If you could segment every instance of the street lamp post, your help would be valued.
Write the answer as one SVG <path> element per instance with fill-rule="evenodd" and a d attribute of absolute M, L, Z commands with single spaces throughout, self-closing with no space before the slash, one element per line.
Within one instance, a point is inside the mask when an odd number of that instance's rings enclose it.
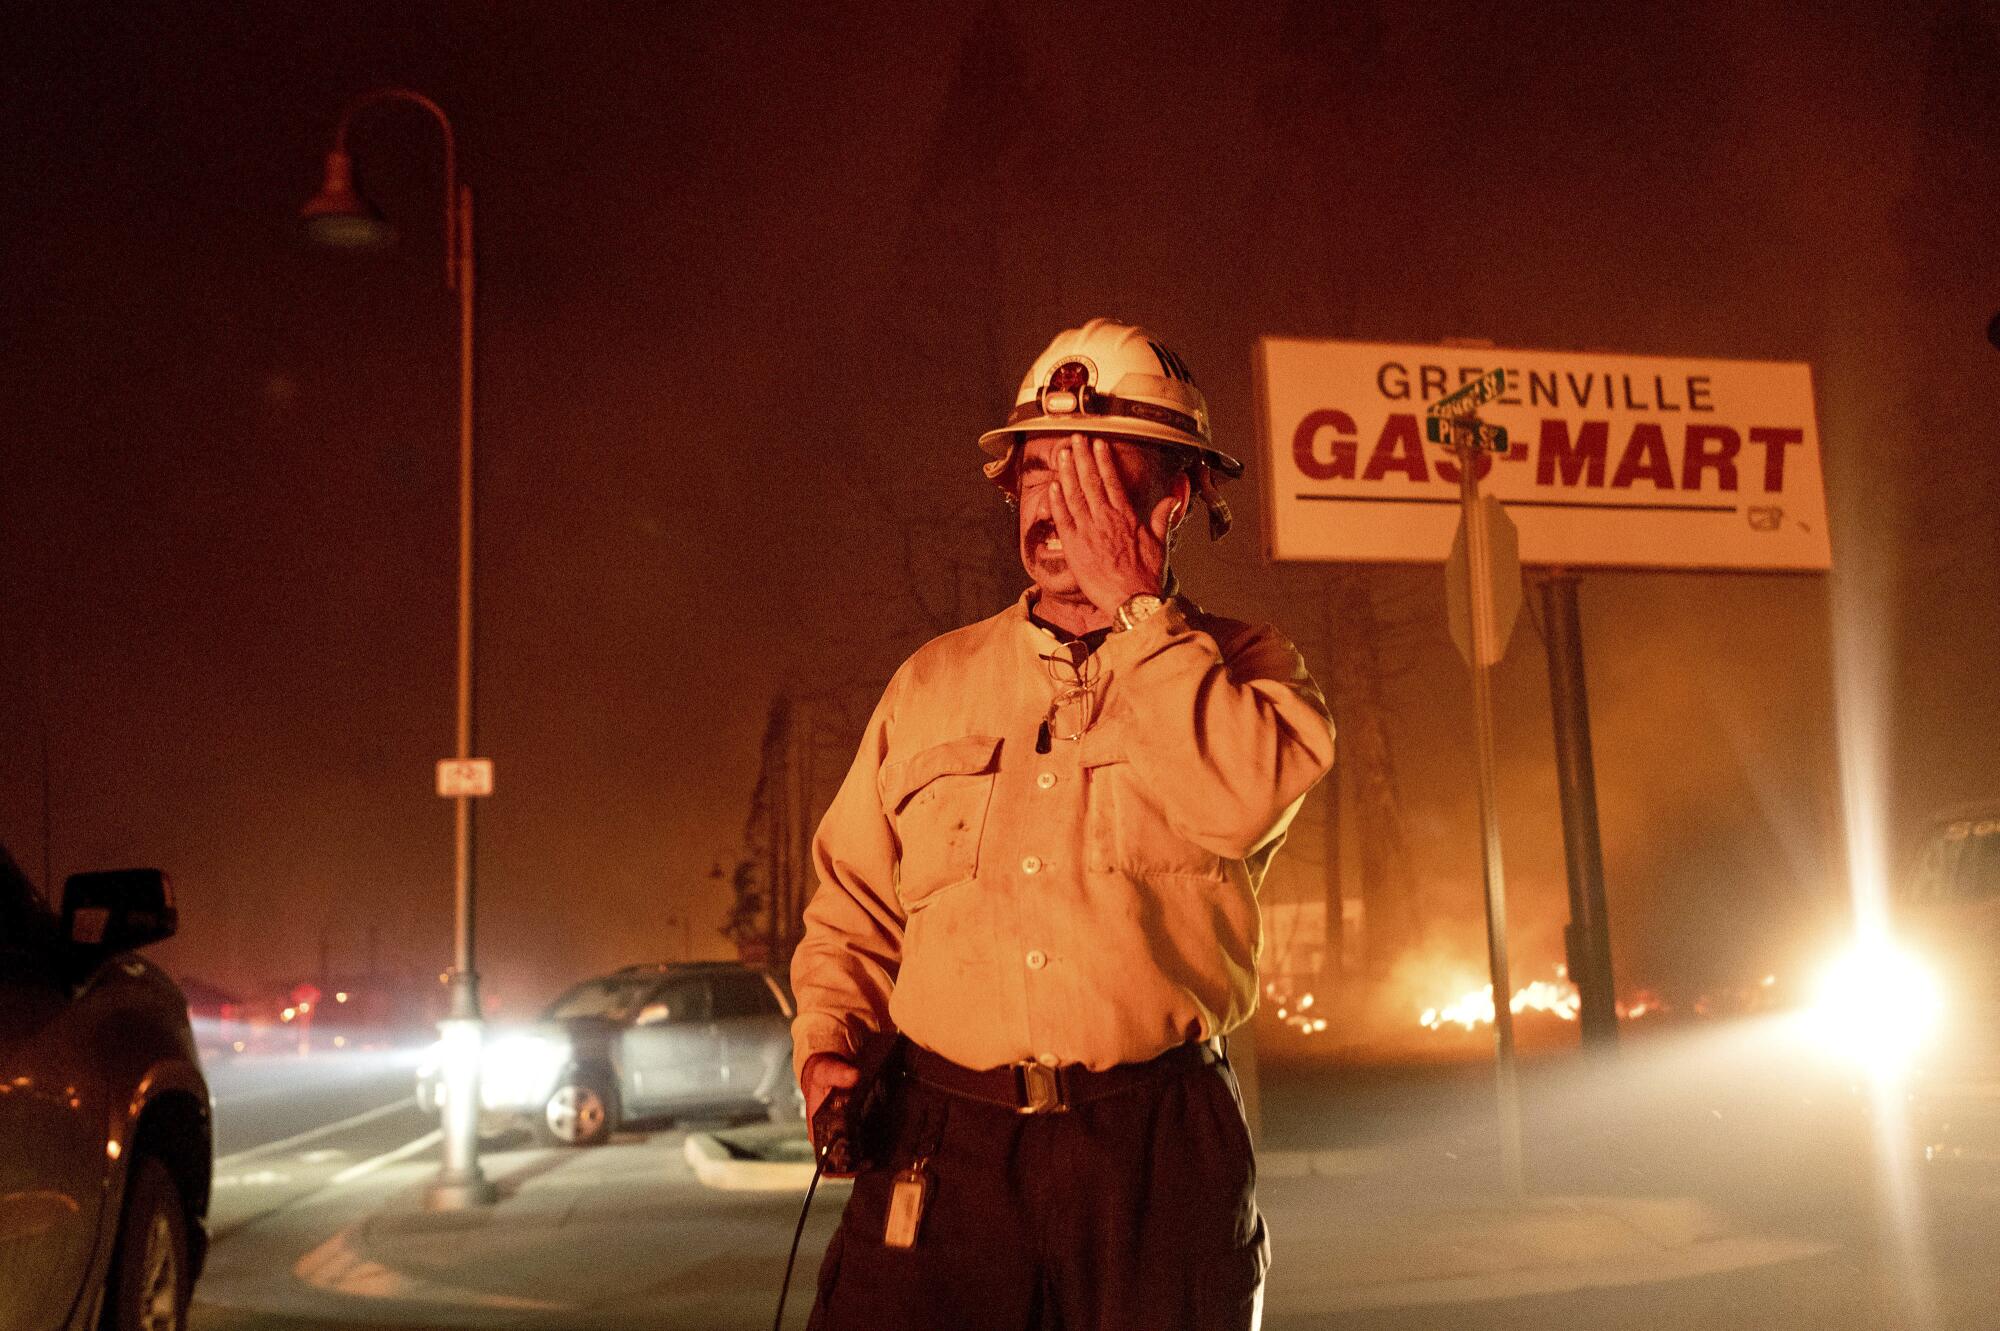
<path fill-rule="evenodd" d="M 456 708 L 456 754 L 461 770 L 473 756 L 472 720 L 474 509 L 474 262 L 472 193 L 458 180 L 455 135 L 443 108 L 423 94 L 401 88 L 379 88 L 353 97 L 341 111 L 320 192 L 301 209 L 301 222 L 314 242 L 348 250 L 379 248 L 393 241 L 394 231 L 355 186 L 347 144 L 350 122 L 360 110 L 392 101 L 414 105 L 431 114 L 442 130 L 446 180 L 443 217 L 446 286 L 459 297 L 459 540 Z M 482 1027 L 475 965 L 473 811 L 468 794 L 456 793 L 454 826 L 455 947 L 449 1015 L 441 1025 L 447 1088 L 442 1114 L 443 1162 L 426 1195 L 426 1206 L 443 1211 L 491 1203 L 497 1194 L 478 1161 L 479 1061 Z"/>

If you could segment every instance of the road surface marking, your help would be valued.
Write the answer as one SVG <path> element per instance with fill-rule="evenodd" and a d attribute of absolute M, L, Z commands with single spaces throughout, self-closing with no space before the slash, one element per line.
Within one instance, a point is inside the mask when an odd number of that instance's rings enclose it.
<path fill-rule="evenodd" d="M 405 1274 L 364 1256 L 349 1241 L 353 1226 L 339 1232 L 300 1259 L 293 1268 L 294 1277 L 310 1287 L 345 1296 L 447 1304 L 458 1308 L 467 1306 L 516 1311 L 552 1311 L 568 1309 L 571 1305 L 512 1295 L 480 1291 Z"/>
<path fill-rule="evenodd" d="M 415 1106 L 416 1100 L 414 1094 L 389 1104 L 274 1142 L 232 1153 L 214 1161 L 215 1168 L 228 1168 L 245 1161 L 281 1151 L 385 1116 L 402 1109 Z"/>
<path fill-rule="evenodd" d="M 328 1186 L 337 1186 L 356 1180 L 390 1164 L 395 1163 L 426 1150 L 441 1140 L 441 1130 L 434 1129 L 423 1136 L 393 1150 L 348 1167 L 335 1174 L 329 1181 Z"/>

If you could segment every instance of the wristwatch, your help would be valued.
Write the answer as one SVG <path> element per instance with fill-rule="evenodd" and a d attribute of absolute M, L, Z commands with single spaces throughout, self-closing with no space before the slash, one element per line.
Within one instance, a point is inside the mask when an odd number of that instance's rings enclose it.
<path fill-rule="evenodd" d="M 1125 600 L 1114 613 L 1117 631 L 1128 631 L 1137 627 L 1161 611 L 1167 602 L 1160 596 L 1150 593 L 1139 593 Z"/>

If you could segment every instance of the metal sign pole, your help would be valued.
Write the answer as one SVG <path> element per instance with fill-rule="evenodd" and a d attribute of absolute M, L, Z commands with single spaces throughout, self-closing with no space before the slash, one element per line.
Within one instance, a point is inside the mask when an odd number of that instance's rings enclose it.
<path fill-rule="evenodd" d="M 1504 393 L 1504 372 L 1496 370 L 1432 405 L 1430 429 L 1433 442 L 1448 443 L 1457 458 L 1467 567 L 1474 722 L 1485 902 L 1496 1047 L 1496 1080 L 1503 1184 L 1512 1196 L 1525 1192 L 1521 1111 L 1511 1006 L 1512 990 L 1507 945 L 1504 869 L 1497 816 L 1497 762 L 1492 713 L 1490 670 L 1503 653 L 1494 600 L 1492 540 L 1485 507 L 1480 501 L 1477 465 L 1482 451 L 1506 449 L 1506 432 L 1477 419 L 1477 406 Z"/>
<path fill-rule="evenodd" d="M 1511 1004 L 1512 989 L 1508 954 L 1504 872 L 1497 814 L 1497 762 L 1492 713 L 1490 663 L 1499 656 L 1492 591 L 1490 538 L 1484 509 L 1478 499 L 1476 432 L 1461 432 L 1457 450 L 1461 475 L 1461 501 L 1466 528 L 1474 657 L 1472 673 L 1486 915 L 1496 1046 L 1496 1074 L 1503 1181 L 1511 1194 L 1525 1191 L 1521 1114 Z"/>
<path fill-rule="evenodd" d="M 1610 1051 L 1618 1045 L 1617 1018 L 1578 604 L 1577 575 L 1557 568 L 1542 581 L 1543 621 L 1548 662 L 1571 913 L 1565 948 L 1570 977 L 1580 993 L 1580 1039 L 1585 1050 Z"/>

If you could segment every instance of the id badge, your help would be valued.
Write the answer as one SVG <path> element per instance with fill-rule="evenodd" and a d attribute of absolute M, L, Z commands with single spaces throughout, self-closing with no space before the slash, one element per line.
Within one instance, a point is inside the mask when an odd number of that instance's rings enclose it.
<path fill-rule="evenodd" d="M 925 1161 L 919 1161 L 894 1177 L 884 1237 L 885 1247 L 908 1250 L 915 1245 L 928 1196 L 929 1180 L 924 1168 Z"/>

